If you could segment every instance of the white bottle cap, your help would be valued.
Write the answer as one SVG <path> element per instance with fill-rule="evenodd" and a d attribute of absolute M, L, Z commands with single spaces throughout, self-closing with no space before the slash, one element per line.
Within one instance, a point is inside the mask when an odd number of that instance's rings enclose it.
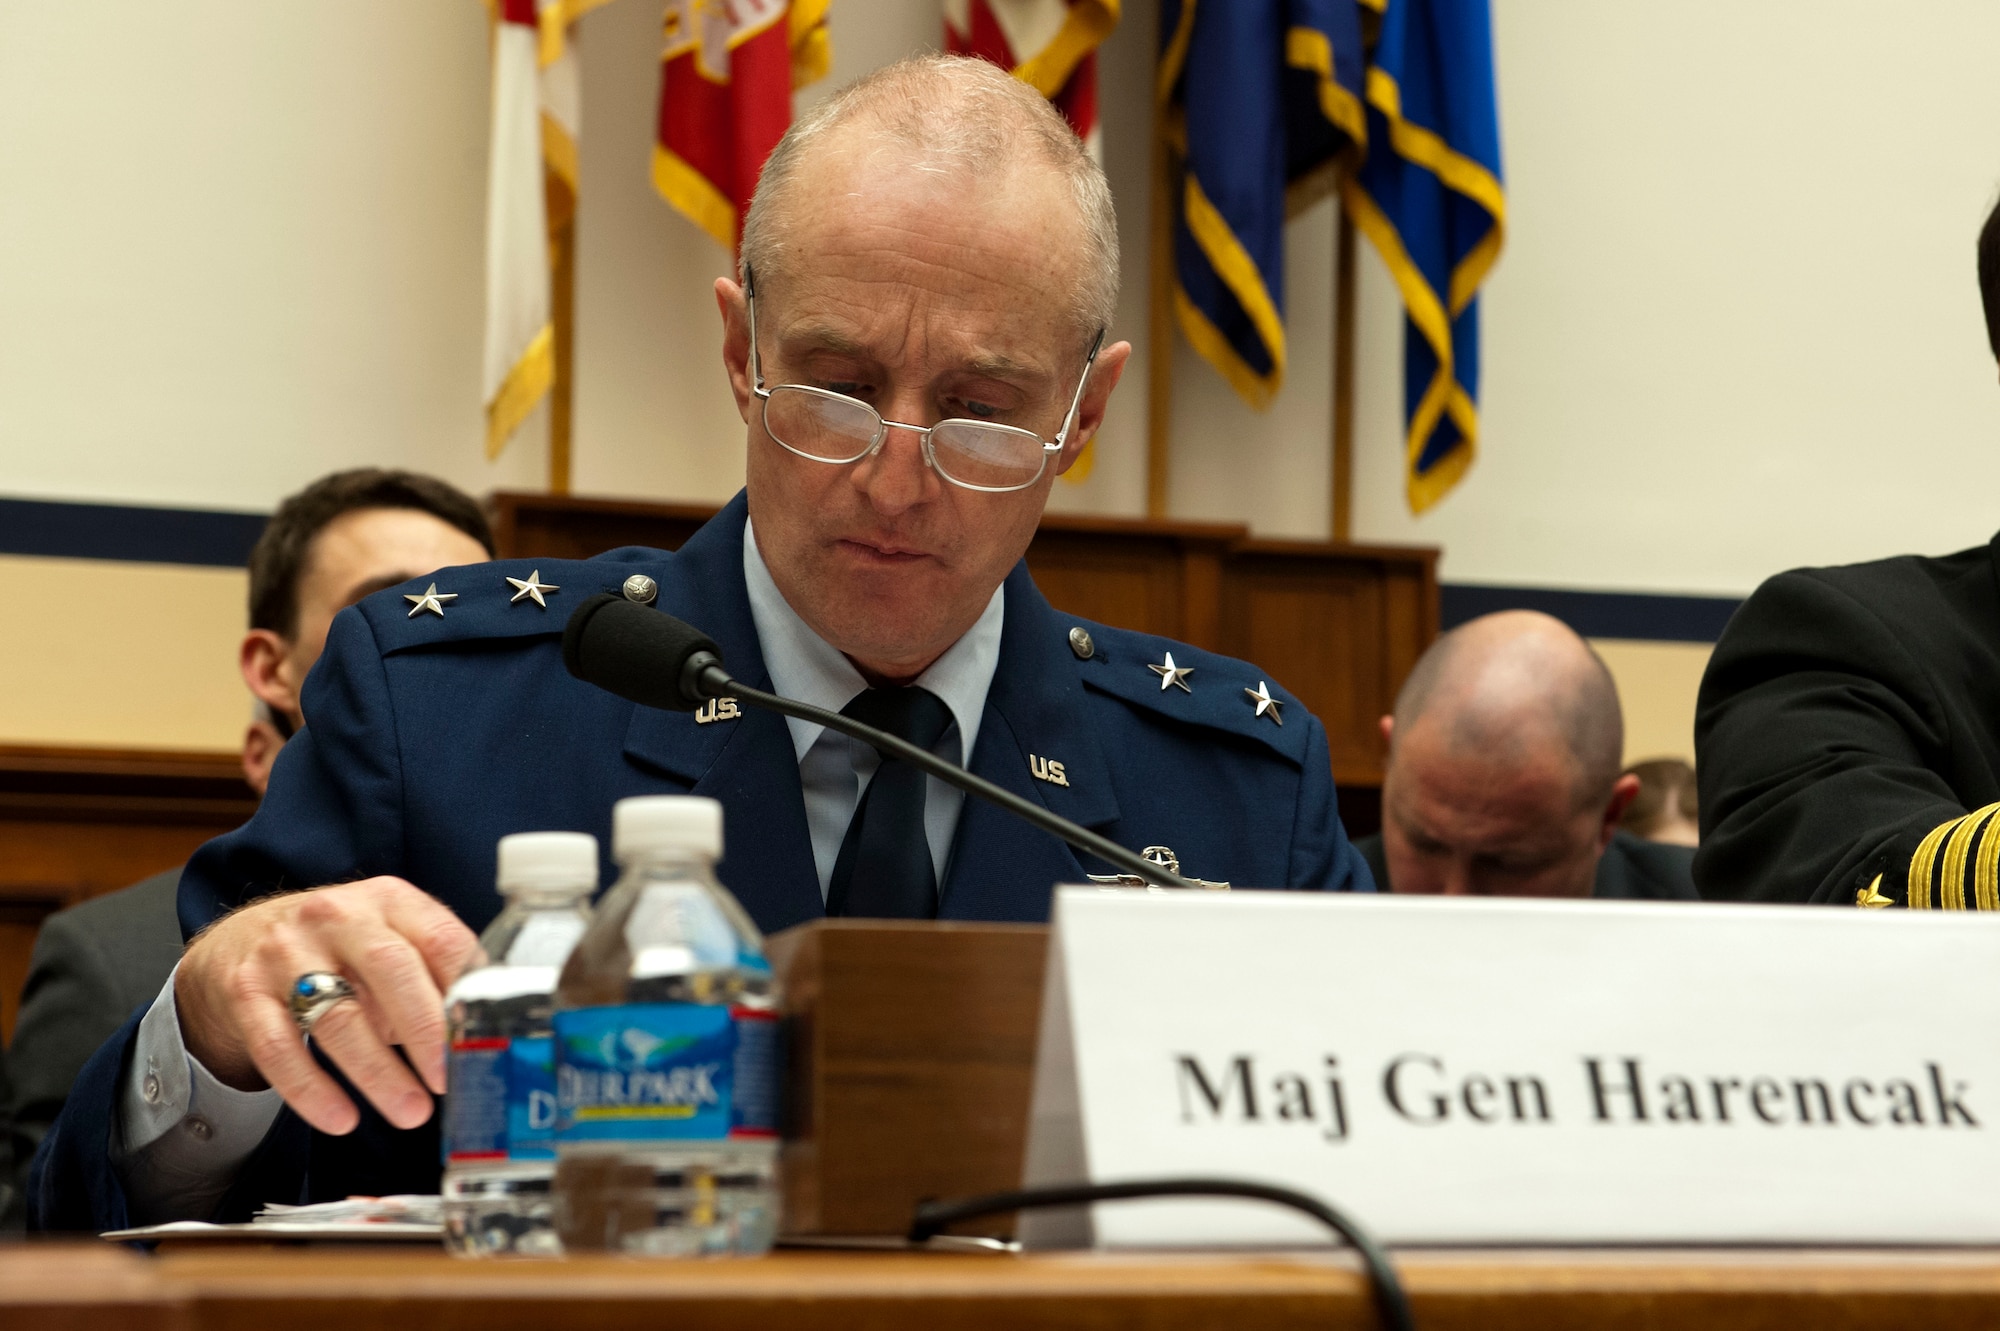
<path fill-rule="evenodd" d="M 719 801 L 703 796 L 644 796 L 618 800 L 613 809 L 613 859 L 623 865 L 657 852 L 690 852 L 720 859 L 723 841 L 723 811 Z"/>
<path fill-rule="evenodd" d="M 498 844 L 498 888 L 503 894 L 519 890 L 532 891 L 595 890 L 598 880 L 598 843 L 594 836 L 580 832 L 553 831 L 516 833 L 502 837 Z"/>

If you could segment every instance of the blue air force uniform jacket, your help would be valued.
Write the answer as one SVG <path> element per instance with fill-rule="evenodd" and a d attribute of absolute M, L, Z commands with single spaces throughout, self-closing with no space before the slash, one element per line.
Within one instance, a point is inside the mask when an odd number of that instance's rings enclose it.
<path fill-rule="evenodd" d="M 561 637 L 571 608 L 642 573 L 658 582 L 658 607 L 708 632 L 736 678 L 769 689 L 742 574 L 746 502 L 741 494 L 675 554 L 629 547 L 588 561 L 535 560 L 451 568 L 369 598 L 338 616 L 303 698 L 310 725 L 282 751 L 267 797 L 249 824 L 202 847 L 180 882 L 180 923 L 190 936 L 229 910 L 264 894 L 386 874 L 400 875 L 444 901 L 476 932 L 496 915 L 495 842 L 522 830 L 582 830 L 609 849 L 611 805 L 625 796 L 684 792 L 715 797 L 725 808 L 723 879 L 762 930 L 771 933 L 823 915 L 794 747 L 783 718 L 745 708 L 732 720 L 644 709 L 570 677 L 561 662 Z M 1170 846 L 1186 874 L 1242 886 L 1372 891 L 1372 878 L 1339 824 L 1324 727 L 1302 705 L 1251 666 L 1163 639 L 1089 623 L 1051 609 L 1022 563 L 1006 579 L 1003 638 L 970 770 L 1128 847 Z M 435 1189 L 436 1125 L 400 1134 L 364 1107 L 363 1126 L 347 1140 L 314 1134 L 285 1112 L 217 1215 L 234 1219 L 264 1201 Z M 966 799 L 940 894 L 940 916 L 958 920 L 1045 921 L 1053 886 L 1111 868 L 986 803 Z M 136 1017 L 91 1060 L 41 1153 L 31 1201 L 41 1227 L 102 1229 L 125 1223 L 125 1205 L 105 1150 L 121 1068 L 136 1030 Z M 544 607 L 514 596 L 507 574 L 557 586 Z M 1191 671 L 1186 692 L 1146 669 L 1168 653 Z M 405 596 L 432 585 L 457 599 L 414 615 Z M 1260 715 L 1246 692 L 1263 682 L 1282 705 Z M 1071 647 L 1073 627 L 1089 632 L 1088 657 Z M 1037 777 L 1060 763 L 1061 783 Z"/>

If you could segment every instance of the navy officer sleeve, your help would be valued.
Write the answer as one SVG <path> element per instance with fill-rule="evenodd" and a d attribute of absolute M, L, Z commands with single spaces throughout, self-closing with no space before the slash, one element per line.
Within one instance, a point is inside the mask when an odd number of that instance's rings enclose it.
<path fill-rule="evenodd" d="M 266 797 L 249 823 L 205 844 L 190 861 L 180 884 L 179 911 L 183 933 L 190 937 L 229 911 L 269 893 L 310 888 L 403 871 L 404 803 L 397 725 L 379 645 L 365 616 L 351 607 L 336 616 L 323 653 L 307 680 L 301 700 L 308 724 L 281 750 Z"/>

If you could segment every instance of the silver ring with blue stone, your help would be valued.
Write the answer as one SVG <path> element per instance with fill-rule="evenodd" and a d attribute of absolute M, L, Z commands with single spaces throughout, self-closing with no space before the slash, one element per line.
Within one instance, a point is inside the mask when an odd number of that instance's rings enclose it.
<path fill-rule="evenodd" d="M 288 1005 L 302 1034 L 309 1035 L 314 1025 L 332 1008 L 341 1002 L 355 997 L 356 990 L 344 977 L 332 972 L 319 971 L 302 974 L 294 982 L 288 996 Z"/>

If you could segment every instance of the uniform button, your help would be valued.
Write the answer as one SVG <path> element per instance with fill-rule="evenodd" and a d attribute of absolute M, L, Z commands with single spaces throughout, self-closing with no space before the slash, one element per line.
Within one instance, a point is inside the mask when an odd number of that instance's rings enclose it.
<path fill-rule="evenodd" d="M 161 1097 L 161 1085 L 158 1077 L 150 1072 L 144 1078 L 142 1085 L 142 1092 L 144 1100 L 149 1104 L 158 1104 Z"/>
<path fill-rule="evenodd" d="M 1086 660 L 1091 659 L 1094 654 L 1094 643 L 1088 631 L 1080 626 L 1076 626 L 1069 631 L 1068 640 L 1073 652 L 1078 659 Z"/>
<path fill-rule="evenodd" d="M 645 575 L 635 574 L 625 579 L 622 589 L 623 596 L 628 600 L 640 604 L 650 604 L 657 598 L 657 584 L 653 579 Z"/>
<path fill-rule="evenodd" d="M 213 1133 L 212 1127 L 206 1119 L 196 1116 L 191 1116 L 184 1121 L 187 1132 L 197 1140 L 205 1142 L 211 1138 Z"/>

